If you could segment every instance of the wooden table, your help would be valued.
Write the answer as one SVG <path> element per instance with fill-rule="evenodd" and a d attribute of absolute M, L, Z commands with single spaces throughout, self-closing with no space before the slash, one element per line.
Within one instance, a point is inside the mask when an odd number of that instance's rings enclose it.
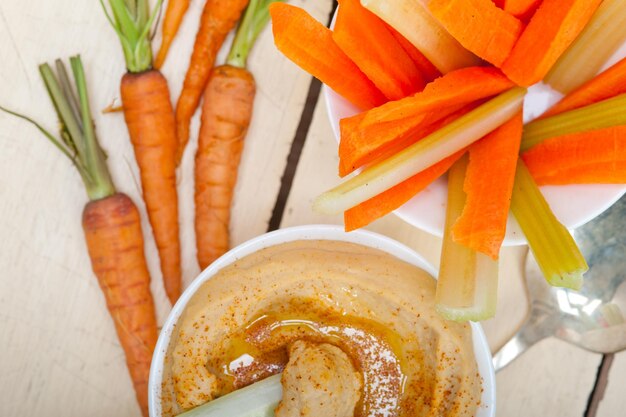
<path fill-rule="evenodd" d="M 86 253 L 80 219 L 86 196 L 78 175 L 67 160 L 41 137 L 39 132 L 18 119 L 0 113 L 0 381 L 0 415 L 5 416 L 112 416 L 139 415 L 123 355 Z M 232 234 L 234 245 L 275 228 L 314 223 L 341 224 L 341 218 L 316 215 L 309 206 L 316 194 L 338 183 L 336 148 L 318 83 L 275 51 L 269 29 L 264 31 L 248 62 L 258 82 L 254 119 L 246 142 L 233 211 Z M 37 70 L 37 64 L 77 53 L 82 55 L 87 70 L 92 106 L 97 111 L 118 100 L 119 81 L 124 69 L 120 46 L 97 1 L 2 0 L 0 7 L 0 103 L 34 117 L 54 131 L 56 120 Z M 544 340 L 497 375 L 498 416 L 620 416 L 626 408 L 626 351 L 610 361 L 557 340 Z M 170 308 L 162 287 L 155 246 L 140 195 L 138 174 L 122 115 L 95 113 L 97 128 L 118 188 L 132 197 L 141 210 L 158 317 L 161 324 Z M 492 349 L 497 349 L 513 333 L 526 314 L 527 304 L 523 281 L 524 248 L 503 249 L 497 318 L 483 323 Z M 184 283 L 188 284 L 199 272 L 195 257 L 192 204 L 192 166 L 195 144 L 193 135 L 179 172 Z M 203 2 L 194 0 L 163 71 L 168 78 L 173 97 L 178 97 Z M 439 264 L 440 239 L 410 227 L 391 214 L 368 227 L 413 247 L 435 265 Z M 328 22 L 333 5 L 331 0 L 292 0 L 322 21 Z M 191 130 L 197 133 L 197 114 Z"/>

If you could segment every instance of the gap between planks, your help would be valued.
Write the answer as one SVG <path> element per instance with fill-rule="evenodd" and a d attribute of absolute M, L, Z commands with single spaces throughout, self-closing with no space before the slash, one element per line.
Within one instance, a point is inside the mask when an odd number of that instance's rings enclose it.
<path fill-rule="evenodd" d="M 276 230 L 280 227 L 299 161 L 312 121 L 314 112 L 320 99 L 321 83 L 318 79 L 312 77 L 304 107 L 291 146 L 286 165 L 281 178 L 281 184 L 277 198 L 267 229 L 268 232 Z M 331 10 L 326 23 L 327 28 L 329 26 L 338 4 L 336 0 L 334 0 Z"/>
<path fill-rule="evenodd" d="M 596 417 L 599 405 L 604 396 L 608 382 L 608 376 L 614 357 L 614 353 L 603 355 L 600 365 L 599 365 L 595 383 L 593 388 L 590 394 L 585 412 L 584 417 Z"/>

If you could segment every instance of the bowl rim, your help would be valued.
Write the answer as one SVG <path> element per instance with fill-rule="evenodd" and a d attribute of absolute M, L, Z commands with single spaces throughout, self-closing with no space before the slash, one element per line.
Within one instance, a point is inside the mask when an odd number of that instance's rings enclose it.
<path fill-rule="evenodd" d="M 148 387 L 149 415 L 153 417 L 161 417 L 161 387 L 165 355 L 169 344 L 174 327 L 191 298 L 200 286 L 223 268 L 256 251 L 283 243 L 299 240 L 328 240 L 355 243 L 381 250 L 406 262 L 421 268 L 437 279 L 437 270 L 418 253 L 400 242 L 378 233 L 362 230 L 346 233 L 341 226 L 333 225 L 314 224 L 280 229 L 255 237 L 231 249 L 199 274 L 186 289 L 173 307 L 163 325 L 155 348 L 151 364 Z M 477 417 L 495 417 L 496 397 L 495 375 L 490 348 L 480 323 L 470 322 L 475 356 L 480 374 L 483 379 L 483 393 L 481 399 L 482 404 Z"/>

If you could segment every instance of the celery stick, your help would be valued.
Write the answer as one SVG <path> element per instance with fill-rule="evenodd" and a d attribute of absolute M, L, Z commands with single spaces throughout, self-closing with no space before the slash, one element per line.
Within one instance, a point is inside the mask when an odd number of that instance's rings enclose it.
<path fill-rule="evenodd" d="M 584 107 L 541 119 L 535 120 L 525 125 L 521 145 L 521 151 L 525 151 L 547 139 L 554 137 L 580 132 L 601 129 L 626 124 L 626 94 L 622 94 Z"/>
<path fill-rule="evenodd" d="M 621 45 L 626 39 L 626 0 L 604 0 L 600 5 L 583 31 L 559 59 L 545 79 L 546 83 L 562 93 L 567 94 L 595 76 L 602 66 Z"/>
<path fill-rule="evenodd" d="M 466 195 L 463 189 L 465 174 L 468 162 L 468 156 L 466 155 L 453 165 L 448 174 L 448 194 L 445 227 L 441 257 L 441 262 L 436 291 L 436 307 L 439 313 L 448 320 L 463 321 L 471 320 L 476 321 L 488 319 L 495 315 L 497 295 L 498 262 L 485 255 L 453 241 L 451 229 L 461 214 L 465 205 Z"/>
<path fill-rule="evenodd" d="M 481 63 L 480 59 L 461 46 L 461 44 L 448 33 L 430 13 L 421 0 L 361 0 L 362 5 L 394 28 L 422 52 L 435 67 L 444 74 L 456 69 L 477 65 Z"/>
<path fill-rule="evenodd" d="M 314 210 L 327 214 L 335 214 L 340 213 L 369 199 L 398 184 L 467 146 L 493 130 L 512 117 L 521 108 L 526 89 L 517 87 L 500 95 L 394 155 L 378 163 L 372 165 L 343 183 L 319 196 L 314 202 Z"/>
<path fill-rule="evenodd" d="M 226 416 L 235 417 L 274 417 L 274 411 L 282 397 L 281 373 L 265 379 L 199 406 L 179 415 L 178 417 L 222 417 Z"/>
<path fill-rule="evenodd" d="M 511 209 L 527 239 L 531 250 L 547 281 L 554 286 L 571 288 L 577 290 L 582 286 L 583 275 L 588 269 L 586 262 L 570 233 L 555 217 L 521 158 L 518 163 L 511 203 Z"/>

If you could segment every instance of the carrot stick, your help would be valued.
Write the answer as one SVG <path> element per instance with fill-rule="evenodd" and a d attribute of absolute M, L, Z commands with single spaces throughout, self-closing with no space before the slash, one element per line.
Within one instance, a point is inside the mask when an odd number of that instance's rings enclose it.
<path fill-rule="evenodd" d="M 522 158 L 536 181 L 540 185 L 589 184 L 615 183 L 620 184 L 626 184 L 626 126 L 616 126 L 607 128 L 560 136 L 545 140 L 522 154 Z"/>
<path fill-rule="evenodd" d="M 376 196 L 351 208 L 344 212 L 344 222 L 346 232 L 352 231 L 365 226 L 376 220 L 397 209 L 427 187 L 434 181 L 442 175 L 466 152 L 462 150 L 446 158 L 423 171 Z"/>
<path fill-rule="evenodd" d="M 198 106 L 199 102 L 207 83 L 217 54 L 226 36 L 233 28 L 240 17 L 243 10 L 247 6 L 248 0 L 207 0 L 201 16 L 199 29 L 196 37 L 188 69 L 185 76 L 182 90 L 176 105 L 176 129 L 178 140 L 178 148 L 176 154 L 176 164 L 179 164 L 189 138 L 189 129 L 190 121 Z"/>
<path fill-rule="evenodd" d="M 583 107 L 626 92 L 626 57 L 606 70 L 579 87 L 566 96 L 560 101 L 541 116 L 542 118 Z"/>
<path fill-rule="evenodd" d="M 162 30 L 162 41 L 154 63 L 155 69 L 160 69 L 165 61 L 170 46 L 177 33 L 183 18 L 187 11 L 191 0 L 169 0 L 163 21 Z"/>
<path fill-rule="evenodd" d="M 544 0 L 533 16 L 501 68 L 507 76 L 521 86 L 529 86 L 542 80 L 557 60 L 583 29 L 599 5 L 602 0 Z"/>
<path fill-rule="evenodd" d="M 507 12 L 520 19 L 526 21 L 531 18 L 541 3 L 542 0 L 504 0 L 503 9 Z"/>
<path fill-rule="evenodd" d="M 469 147 L 469 162 L 465 176 L 463 189 L 468 197 L 461 215 L 452 228 L 452 235 L 455 242 L 487 255 L 493 259 L 498 259 L 500 248 L 505 235 L 511 195 L 514 181 L 523 126 L 522 112 L 520 112 L 501 126 Z"/>
<path fill-rule="evenodd" d="M 423 77 L 411 58 L 388 30 L 386 25 L 380 18 L 361 6 L 359 0 L 340 0 L 332 37 L 340 48 L 359 68 L 389 100 L 397 100 L 422 90 L 425 85 Z"/>
<path fill-rule="evenodd" d="M 116 191 L 106 164 L 105 155 L 99 145 L 92 121 L 84 72 L 80 57 L 74 57 L 70 59 L 74 76 L 76 96 L 62 61 L 57 60 L 57 76 L 48 64 L 40 65 L 41 74 L 62 125 L 62 139 L 57 139 L 33 120 L 0 107 L 0 109 L 24 119 L 36 126 L 74 165 L 82 178 L 90 201 L 84 208 L 82 223 L 92 268 L 102 290 L 121 345 L 135 390 L 139 405 L 144 416 L 148 416 L 148 377 L 153 350 L 157 340 L 157 327 L 153 300 L 150 290 L 150 278 L 144 254 L 144 245 L 139 212 L 130 197 Z"/>
<path fill-rule="evenodd" d="M 377 152 L 414 133 L 419 129 L 453 113 L 468 104 L 495 95 L 512 87 L 513 83 L 509 80 L 497 69 L 485 67 L 470 67 L 451 72 L 432 82 L 421 92 L 401 100 L 391 102 L 352 117 L 342 119 L 340 123 L 341 137 L 339 148 L 339 154 L 341 162 L 340 175 L 344 176 L 372 157 L 376 157 Z"/>
<path fill-rule="evenodd" d="M 108 18 L 120 37 L 128 71 L 122 78 L 120 86 L 124 115 L 140 173 L 143 195 L 159 255 L 165 290 L 173 305 L 181 293 L 180 247 L 178 215 L 178 202 L 175 171 L 176 167 L 175 156 L 177 145 L 175 121 L 167 82 L 159 70 L 152 70 L 152 60 L 149 30 L 155 15 L 149 16 L 149 8 L 147 0 L 142 0 L 136 4 L 128 5 L 128 0 L 110 0 L 113 18 L 107 13 Z M 136 33 L 141 33 L 140 37 L 135 37 Z"/>
<path fill-rule="evenodd" d="M 331 31 L 313 18 L 305 11 L 297 7 L 280 3 L 270 5 L 270 10 L 275 44 L 284 55 L 303 69 L 327 85 L 347 100 L 362 109 L 368 109 L 379 105 L 387 101 L 382 93 L 375 86 L 337 45 L 333 39 Z"/>
<path fill-rule="evenodd" d="M 399 32 L 392 27 L 392 26 L 385 23 L 388 29 L 411 58 L 421 73 L 425 81 L 428 83 L 441 76 L 440 72 L 421 52 L 407 39 Z"/>
<path fill-rule="evenodd" d="M 256 89 L 253 75 L 245 68 L 248 55 L 257 37 L 269 20 L 268 6 L 272 0 L 251 0 L 240 24 L 226 64 L 215 68 L 211 75 L 204 94 L 197 153 L 195 159 L 195 224 L 197 255 L 200 267 L 204 269 L 230 248 L 229 229 L 231 204 L 246 133 L 252 117 L 253 105 Z"/>
<path fill-rule="evenodd" d="M 478 56 L 497 66 L 502 65 L 522 32 L 523 26 L 522 22 L 510 14 L 497 7 L 491 0 L 430 0 L 428 7 L 433 15 L 459 43 Z"/>

